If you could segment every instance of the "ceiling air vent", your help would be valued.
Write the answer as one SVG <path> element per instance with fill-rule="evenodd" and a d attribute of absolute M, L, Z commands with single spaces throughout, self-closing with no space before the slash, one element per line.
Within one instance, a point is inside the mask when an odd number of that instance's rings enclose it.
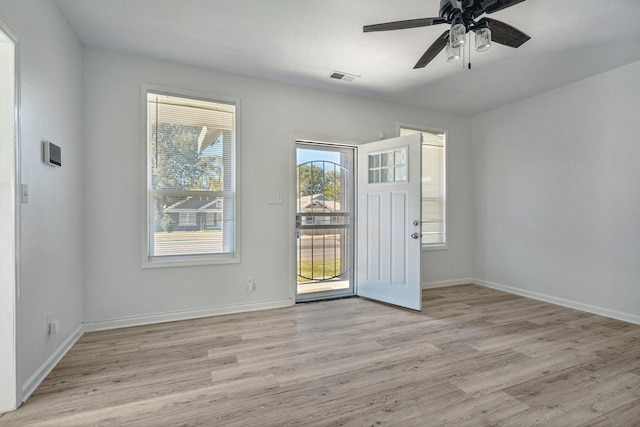
<path fill-rule="evenodd" d="M 360 76 L 334 70 L 330 76 L 330 78 L 335 79 L 336 79 L 348 82 L 352 82 L 357 78 L 362 77 Z"/>

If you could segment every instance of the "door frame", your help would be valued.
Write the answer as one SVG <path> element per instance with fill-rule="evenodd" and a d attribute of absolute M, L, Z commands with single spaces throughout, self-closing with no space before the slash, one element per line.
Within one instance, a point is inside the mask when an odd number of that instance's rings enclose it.
<path fill-rule="evenodd" d="M 290 287 L 289 298 L 292 302 L 292 305 L 298 302 L 308 302 L 321 300 L 355 296 L 356 294 L 356 285 L 354 265 L 357 247 L 355 232 L 355 223 L 357 216 L 356 190 L 357 188 L 357 150 L 358 144 L 347 142 L 330 142 L 303 137 L 294 137 L 292 139 L 292 146 L 290 158 L 290 193 L 289 225 L 290 245 L 289 261 Z M 298 143 L 337 148 L 349 149 L 353 150 L 353 157 L 352 184 L 354 188 L 352 214 L 353 221 L 351 225 L 352 235 L 351 249 L 352 277 L 350 278 L 352 285 L 352 293 L 347 294 L 319 296 L 301 301 L 296 301 L 297 293 L 297 276 L 296 272 L 297 254 L 297 243 L 295 219 L 297 212 L 297 188 L 296 184 L 297 180 L 296 172 L 297 168 L 297 151 Z"/>
<path fill-rule="evenodd" d="M 12 43 L 13 81 L 8 84 L 13 86 L 13 95 L 9 107 L 13 112 L 13 126 L 9 126 L 5 135 L 1 135 L 0 139 L 11 141 L 10 156 L 1 156 L 0 169 L 8 171 L 9 185 L 0 195 L 1 200 L 9 199 L 10 203 L 9 211 L 0 215 L 0 222 L 7 225 L 7 229 L 3 227 L 0 238 L 9 242 L 9 255 L 0 262 L 6 263 L 2 268 L 5 273 L 0 278 L 0 299 L 8 302 L 9 311 L 7 318 L 11 324 L 12 333 L 8 334 L 4 330 L 0 337 L 0 348 L 4 349 L 0 358 L 5 366 L 0 369 L 7 369 L 2 375 L 10 378 L 9 383 L 0 383 L 0 412 L 7 410 L 14 410 L 22 404 L 22 393 L 20 367 L 19 315 L 20 307 L 20 220 L 21 198 L 20 124 L 19 116 L 20 106 L 20 53 L 19 38 L 0 20 L 0 35 L 4 41 Z"/>
<path fill-rule="evenodd" d="M 324 299 L 322 296 L 304 301 L 304 302 L 348 296 L 358 296 L 359 272 L 356 263 L 358 262 L 360 246 L 357 229 L 359 217 L 359 177 L 360 155 L 359 150 L 363 144 L 341 143 L 320 141 L 306 138 L 292 137 L 290 156 L 290 164 L 289 217 L 289 231 L 290 235 L 289 256 L 289 275 L 291 273 L 289 297 L 292 305 L 296 304 L 297 288 L 297 270 L 296 266 L 297 256 L 296 216 L 297 212 L 297 151 L 298 143 L 306 143 L 320 146 L 348 148 L 353 150 L 354 157 L 353 166 L 353 181 L 354 191 L 353 198 L 354 204 L 352 213 L 354 218 L 352 226 L 353 233 L 352 246 L 353 287 L 352 288 L 353 294 L 337 296 L 327 295 Z M 422 306 L 420 298 L 419 307 L 413 308 L 420 311 Z M 419 143 L 420 152 L 422 147 Z M 390 139 L 400 139 L 396 137 Z M 421 247 L 419 253 L 422 253 Z M 421 162 L 421 155 L 419 161 Z"/>

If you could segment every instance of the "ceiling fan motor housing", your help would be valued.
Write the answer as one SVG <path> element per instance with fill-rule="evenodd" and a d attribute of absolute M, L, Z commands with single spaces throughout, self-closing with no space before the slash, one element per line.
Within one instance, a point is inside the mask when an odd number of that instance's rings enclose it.
<path fill-rule="evenodd" d="M 487 0 L 483 1 L 477 0 L 441 0 L 440 7 L 440 16 L 449 23 L 454 24 L 463 23 L 467 31 L 475 25 L 475 18 L 484 13 L 484 8 L 492 5 L 498 2 L 498 0 Z"/>

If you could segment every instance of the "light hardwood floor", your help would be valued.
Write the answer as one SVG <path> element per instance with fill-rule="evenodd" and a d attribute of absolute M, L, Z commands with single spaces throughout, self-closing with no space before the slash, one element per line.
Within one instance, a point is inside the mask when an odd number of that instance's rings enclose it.
<path fill-rule="evenodd" d="M 0 418 L 0 426 L 140 425 L 145 426 L 486 426 L 640 426 L 640 326 L 471 285 L 424 290 L 424 311 L 417 313 L 362 299 L 349 299 L 303 304 L 290 308 L 169 323 L 85 334 L 21 408 Z"/>

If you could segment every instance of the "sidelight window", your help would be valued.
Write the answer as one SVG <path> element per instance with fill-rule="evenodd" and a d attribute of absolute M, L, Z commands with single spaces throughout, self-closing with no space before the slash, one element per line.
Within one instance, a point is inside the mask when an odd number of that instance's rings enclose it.
<path fill-rule="evenodd" d="M 400 136 L 406 136 L 418 133 L 422 134 L 422 181 L 421 185 L 422 201 L 422 221 L 421 228 L 423 248 L 433 248 L 444 247 L 447 241 L 446 212 L 446 133 L 441 131 L 434 131 L 400 126 Z"/>

